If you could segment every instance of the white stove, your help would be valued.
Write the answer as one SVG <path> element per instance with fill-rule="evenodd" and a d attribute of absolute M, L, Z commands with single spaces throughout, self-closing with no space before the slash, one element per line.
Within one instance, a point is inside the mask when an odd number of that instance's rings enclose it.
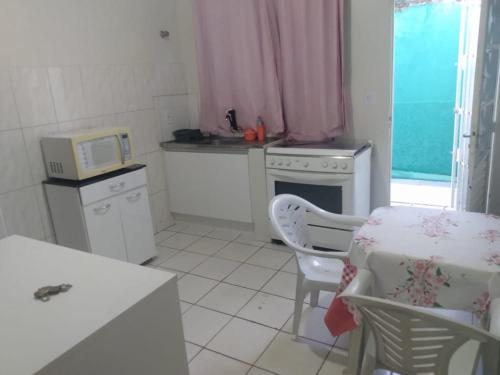
<path fill-rule="evenodd" d="M 336 141 L 330 143 L 290 144 L 284 143 L 270 147 L 266 151 L 266 172 L 268 188 L 268 200 L 279 194 L 291 194 L 298 195 L 325 210 L 333 213 L 360 216 L 368 216 L 370 209 L 371 153 L 372 147 L 371 143 L 343 142 Z M 346 228 L 334 227 L 320 219 L 310 216 L 310 229 L 316 246 L 329 249 L 347 250 L 352 236 L 352 228 Z M 272 234 L 273 239 L 278 239 L 276 235 Z"/>

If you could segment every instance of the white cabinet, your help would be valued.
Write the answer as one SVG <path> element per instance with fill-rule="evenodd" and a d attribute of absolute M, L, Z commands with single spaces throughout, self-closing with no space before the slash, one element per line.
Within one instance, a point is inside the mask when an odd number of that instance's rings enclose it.
<path fill-rule="evenodd" d="M 44 183 L 56 235 L 57 243 L 62 245 L 112 258 L 140 264 L 157 255 L 154 238 L 153 226 L 147 190 L 147 181 L 144 166 L 135 166 L 124 170 L 113 173 L 106 178 L 101 177 L 82 182 L 74 181 L 49 180 Z"/>
<path fill-rule="evenodd" d="M 232 154 L 165 151 L 165 161 L 167 176 L 167 187 L 169 198 L 170 212 L 175 213 L 219 219 L 247 223 L 253 223 L 250 193 L 249 168 L 248 154 Z"/>
<path fill-rule="evenodd" d="M 117 198 L 119 205 L 126 246 L 128 261 L 134 263 L 142 263 L 146 255 L 150 258 L 156 255 L 154 236 L 151 236 L 153 225 L 149 207 L 147 187 L 143 187 L 122 195 Z"/>
<path fill-rule="evenodd" d="M 87 225 L 88 236 L 91 250 L 96 254 L 116 259 L 127 260 L 127 255 L 125 249 L 125 242 L 122 233 L 120 210 L 116 197 L 108 200 L 103 201 L 84 207 L 84 211 L 85 221 Z"/>

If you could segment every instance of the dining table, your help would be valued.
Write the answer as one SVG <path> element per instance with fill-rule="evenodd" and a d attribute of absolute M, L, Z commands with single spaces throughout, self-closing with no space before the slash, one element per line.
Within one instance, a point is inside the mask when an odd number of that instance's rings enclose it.
<path fill-rule="evenodd" d="M 403 206 L 380 207 L 374 210 L 365 223 L 354 236 L 344 269 L 338 295 L 344 290 L 360 269 L 367 269 L 374 275 L 374 281 L 371 290 L 371 295 L 415 306 L 469 311 L 477 318 L 484 321 L 488 314 L 490 301 L 494 298 L 500 297 L 500 217 L 481 213 L 461 212 L 445 209 L 437 209 Z M 344 302 L 340 296 L 333 300 L 325 317 L 325 323 L 332 334 L 336 336 L 352 330 L 355 336 L 361 323 L 360 316 Z M 349 350 L 356 351 L 353 343 Z"/>

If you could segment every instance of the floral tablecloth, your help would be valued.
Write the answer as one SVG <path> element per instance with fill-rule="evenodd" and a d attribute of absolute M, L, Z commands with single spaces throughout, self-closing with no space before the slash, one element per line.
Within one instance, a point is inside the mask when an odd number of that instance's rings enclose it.
<path fill-rule="evenodd" d="M 490 299 L 500 297 L 500 218 L 490 215 L 400 206 L 379 208 L 374 211 L 367 222 L 356 235 L 350 254 L 350 264 L 346 269 L 350 276 L 356 273 L 356 269 L 363 268 L 371 270 L 375 277 L 372 293 L 378 296 L 418 306 L 466 310 L 473 312 L 479 317 L 483 317 L 488 310 Z M 328 314 L 329 321 L 325 320 L 331 332 L 339 302 L 334 300 Z"/>

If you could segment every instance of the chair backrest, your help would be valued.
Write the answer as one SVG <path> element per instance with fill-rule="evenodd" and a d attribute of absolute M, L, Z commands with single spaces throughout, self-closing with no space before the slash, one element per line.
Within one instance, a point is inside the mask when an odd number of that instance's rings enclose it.
<path fill-rule="evenodd" d="M 293 195 L 284 194 L 274 197 L 270 205 L 270 217 L 273 227 L 282 240 L 289 246 L 300 251 L 300 248 L 309 249 L 313 249 L 311 238 L 309 233 L 308 224 L 306 220 L 306 213 L 308 208 L 311 209 L 312 204 L 301 198 Z"/>
<path fill-rule="evenodd" d="M 476 340 L 483 345 L 490 342 L 498 343 L 498 339 L 487 332 L 453 321 L 441 316 L 425 312 L 412 306 L 377 298 L 351 294 L 341 294 L 358 309 L 373 334 L 376 345 L 376 359 L 385 369 L 404 374 L 430 374 L 443 375 L 448 374 L 448 368 L 451 357 L 461 346 L 470 340 Z"/>
<path fill-rule="evenodd" d="M 6 237 L 7 235 L 7 231 L 5 221 L 2 212 L 1 208 L 0 210 L 0 239 Z"/>

